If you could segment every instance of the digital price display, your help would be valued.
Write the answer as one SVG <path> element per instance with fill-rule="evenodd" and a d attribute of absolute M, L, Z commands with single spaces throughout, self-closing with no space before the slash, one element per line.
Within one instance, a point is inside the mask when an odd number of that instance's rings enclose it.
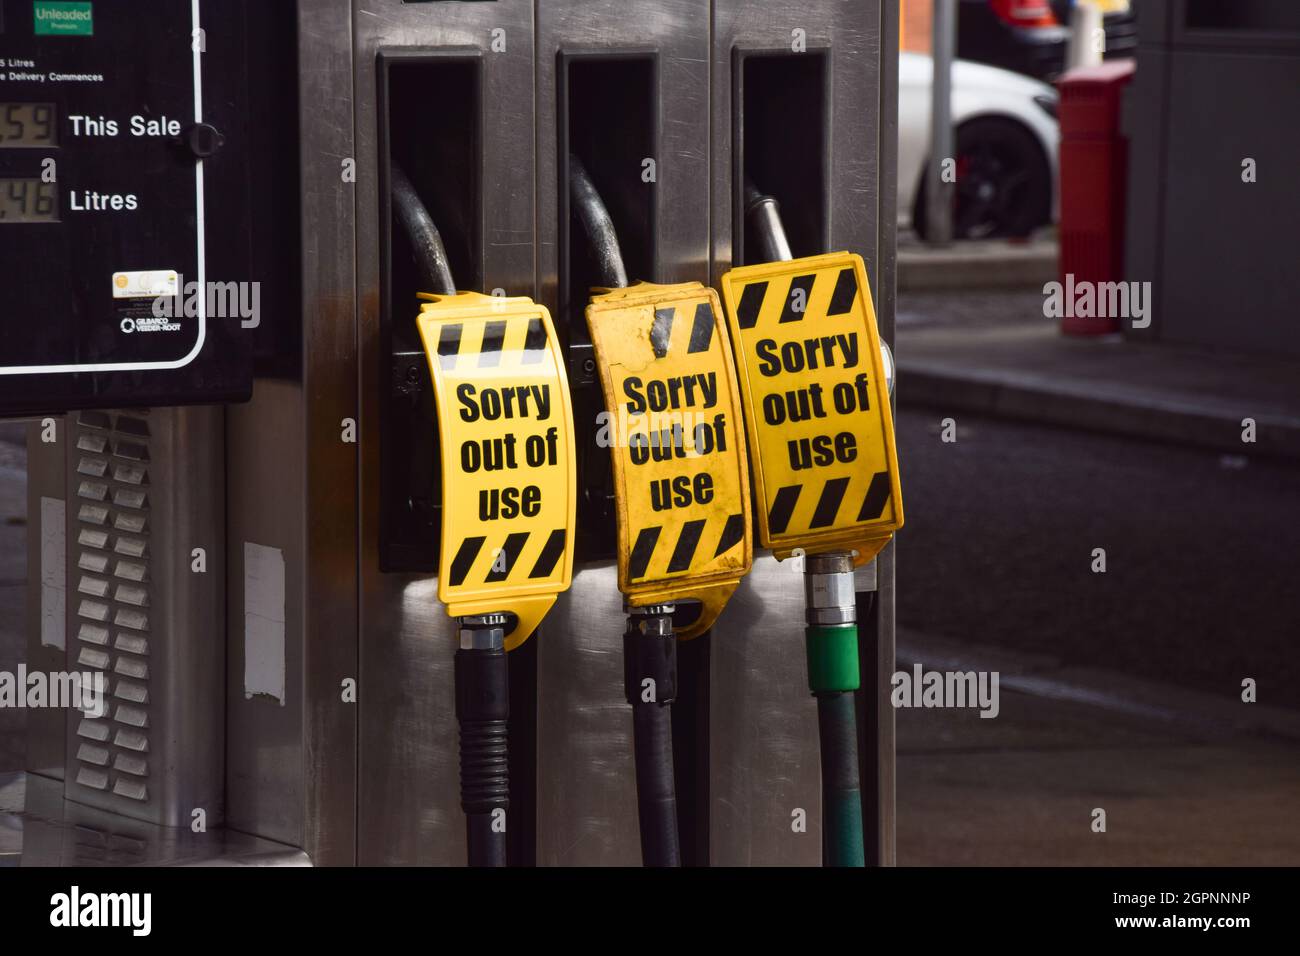
<path fill-rule="evenodd" d="M 0 224 L 19 223 L 58 222 L 59 218 L 57 183 L 45 183 L 39 179 L 0 179 Z"/>
<path fill-rule="evenodd" d="M 0 148 L 49 148 L 58 146 L 57 109 L 54 103 L 0 103 Z"/>

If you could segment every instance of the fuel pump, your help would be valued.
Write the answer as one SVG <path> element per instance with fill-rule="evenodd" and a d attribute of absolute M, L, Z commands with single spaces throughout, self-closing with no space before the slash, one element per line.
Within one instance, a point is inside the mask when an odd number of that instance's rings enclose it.
<path fill-rule="evenodd" d="M 576 492 L 572 409 L 564 363 L 548 310 L 526 297 L 507 297 L 455 291 L 439 232 L 403 172 L 394 165 L 392 179 L 395 214 L 415 250 L 422 281 L 435 291 L 424 294 L 417 324 L 432 375 L 438 419 L 442 494 L 438 597 L 459 624 L 459 648 L 455 656 L 455 710 L 460 727 L 461 803 L 466 816 L 468 861 L 471 866 L 506 865 L 506 814 L 509 804 L 507 745 L 509 694 L 506 654 L 528 639 L 561 592 L 568 588 L 572 574 Z"/>
<path fill-rule="evenodd" d="M 782 560 L 795 555 L 804 559 L 806 614 L 806 654 L 809 688 L 817 700 L 822 769 L 823 863 L 829 866 L 864 866 L 864 854 L 854 695 L 860 685 L 853 568 L 874 559 L 904 522 L 889 391 L 892 369 L 881 344 L 862 257 L 848 252 L 794 259 L 786 241 L 777 202 L 746 182 L 745 206 L 767 263 L 733 268 L 721 280 L 733 345 L 737 352 L 756 487 L 760 542 Z"/>
<path fill-rule="evenodd" d="M 737 379 L 717 294 L 698 282 L 664 285 L 640 282 L 629 286 L 613 223 L 579 158 L 569 156 L 571 198 L 598 262 L 605 289 L 597 289 L 585 311 L 606 406 L 602 443 L 611 449 L 616 504 L 618 579 L 629 618 L 624 640 L 624 693 L 633 710 L 634 744 L 643 863 L 649 866 L 681 865 L 674 787 L 670 706 L 677 694 L 676 644 L 704 633 L 714 622 L 752 562 L 748 467 Z M 698 602 L 699 614 L 689 620 L 677 606 L 684 601 Z"/>

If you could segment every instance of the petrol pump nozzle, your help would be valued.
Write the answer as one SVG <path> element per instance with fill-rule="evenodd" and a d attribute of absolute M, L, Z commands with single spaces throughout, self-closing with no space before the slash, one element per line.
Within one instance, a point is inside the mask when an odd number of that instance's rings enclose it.
<path fill-rule="evenodd" d="M 776 202 L 746 178 L 742 201 L 754 248 L 767 262 L 735 267 L 722 278 L 734 343 L 746 374 L 750 434 L 761 514 L 762 542 L 780 557 L 804 554 L 806 610 L 805 647 L 809 688 L 817 700 L 822 769 L 823 861 L 828 867 L 865 865 L 854 695 L 860 684 L 854 567 L 874 557 L 903 522 L 889 400 L 894 386 L 894 358 L 876 328 L 864 263 L 859 256 L 843 253 L 794 259 Z"/>
<path fill-rule="evenodd" d="M 407 176 L 395 165 L 390 178 L 395 221 L 408 235 L 427 289 L 416 322 L 431 374 L 441 447 L 442 507 L 437 593 L 448 614 L 459 621 L 459 647 L 455 655 L 455 702 L 460 731 L 461 801 L 466 817 L 468 861 L 473 867 L 506 865 L 506 813 L 509 807 L 508 748 L 509 694 L 507 652 L 525 642 L 571 580 L 576 509 L 573 416 L 563 354 L 547 309 L 527 298 L 456 291 L 441 236 Z"/>
<path fill-rule="evenodd" d="M 570 196 L 597 260 L 602 285 L 609 288 L 626 288 L 629 282 L 616 228 L 600 195 L 581 160 L 575 154 L 569 153 Z"/>
<path fill-rule="evenodd" d="M 775 198 L 761 193 L 747 176 L 744 183 L 745 205 L 745 212 L 759 240 L 761 258 L 765 261 L 787 261 L 794 258 L 785 232 L 779 209 L 779 204 Z"/>
<path fill-rule="evenodd" d="M 509 697 L 505 639 L 508 616 L 500 612 L 459 616 L 459 646 L 454 659 L 455 707 L 460 736 L 461 805 L 466 817 L 467 859 L 469 866 L 503 867 L 507 864 L 505 815 L 509 805 L 508 748 Z M 455 288 L 441 235 L 404 171 L 395 162 L 391 168 L 391 190 L 396 219 L 411 242 L 422 283 L 435 294 L 455 295 Z"/>
<path fill-rule="evenodd" d="M 397 218 L 413 247 L 417 266 L 422 284 L 430 292 L 442 295 L 454 295 L 456 291 L 446 251 L 440 233 L 409 179 L 400 166 L 394 163 L 390 169 L 392 199 Z"/>
<path fill-rule="evenodd" d="M 751 530 L 747 508 L 749 494 L 738 388 L 716 294 L 699 283 L 664 285 L 638 283 L 630 288 L 614 222 L 581 160 L 569 156 L 571 203 L 594 252 L 604 289 L 585 310 L 608 412 L 626 427 L 626 436 L 611 442 L 617 516 L 619 580 L 628 617 L 623 639 L 625 697 L 631 707 L 642 856 L 645 866 L 681 866 L 673 762 L 671 705 L 677 695 L 677 643 L 709 628 L 752 561 Z M 699 600 L 702 610 L 697 620 L 675 631 L 672 623 L 677 600 Z M 675 413 L 677 425 L 663 428 L 660 421 Z M 687 413 L 693 416 L 689 430 L 680 423 Z"/>

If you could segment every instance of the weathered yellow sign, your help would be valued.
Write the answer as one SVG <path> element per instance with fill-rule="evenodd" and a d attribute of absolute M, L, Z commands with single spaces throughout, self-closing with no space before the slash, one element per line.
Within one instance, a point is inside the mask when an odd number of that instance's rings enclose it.
<path fill-rule="evenodd" d="M 715 292 L 698 283 L 659 285 L 643 283 L 595 296 L 586 311 L 607 407 L 598 440 L 612 449 L 617 507 L 619 587 L 634 606 L 693 599 L 702 605 L 700 616 L 677 634 L 684 639 L 698 635 L 711 625 L 753 561 L 747 457 L 735 368 Z"/>
<path fill-rule="evenodd" d="M 506 638 L 507 650 L 527 639 L 560 593 L 569 587 L 572 574 L 576 489 L 572 407 L 562 354 L 547 310 L 530 299 L 462 293 L 454 296 L 428 296 L 417 320 L 435 386 L 442 460 L 442 527 L 438 595 L 452 617 L 498 612 L 515 614 L 519 622 Z"/>
<path fill-rule="evenodd" d="M 753 447 L 761 543 L 783 558 L 799 547 L 809 553 L 856 549 L 858 564 L 875 556 L 904 521 L 893 422 L 876 321 L 862 257 L 847 252 L 733 269 L 721 279 L 733 344 L 739 357 L 749 439 Z"/>

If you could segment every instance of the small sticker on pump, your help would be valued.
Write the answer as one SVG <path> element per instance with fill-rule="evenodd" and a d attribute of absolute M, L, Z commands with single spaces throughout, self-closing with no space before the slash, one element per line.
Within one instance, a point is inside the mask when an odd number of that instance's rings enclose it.
<path fill-rule="evenodd" d="M 113 298 L 121 299 L 168 296 L 176 296 L 180 276 L 176 270 L 119 271 L 114 273 L 112 279 Z"/>
<path fill-rule="evenodd" d="M 33 0 L 33 14 L 34 36 L 92 36 L 94 32 L 93 21 L 93 4 L 88 0 Z"/>

